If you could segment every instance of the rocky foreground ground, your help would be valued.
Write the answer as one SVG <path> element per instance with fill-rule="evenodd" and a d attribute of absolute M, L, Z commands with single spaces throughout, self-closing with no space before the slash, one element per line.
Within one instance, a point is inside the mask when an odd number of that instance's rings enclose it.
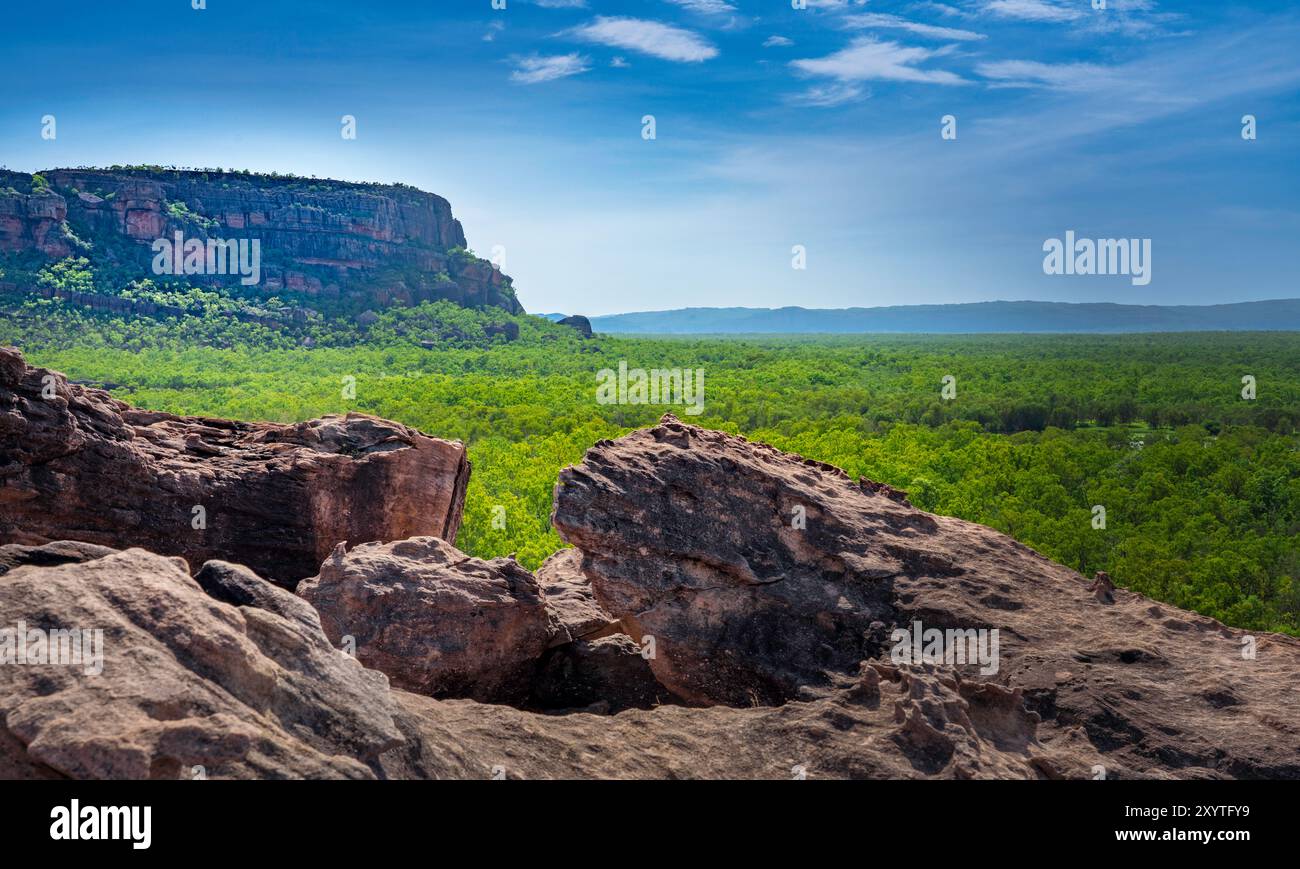
<path fill-rule="evenodd" d="M 453 547 L 469 468 L 462 446 L 357 413 L 283 428 L 141 412 L 0 349 L 0 553 L 0 683 L 0 778 L 519 778 L 592 777 L 951 778 L 1300 778 L 1300 640 L 1239 630 L 1079 575 L 991 529 L 914 509 L 901 492 L 762 445 L 664 418 L 658 426 L 594 445 L 581 464 L 560 473 L 552 519 L 569 544 L 534 575 L 510 559 L 478 560 Z M 899 660 L 895 631 L 999 631 L 996 662 Z M 62 628 L 103 632 L 99 666 L 19 660 L 18 633 L 51 636 Z M 204 528 L 193 523 L 195 505 L 206 507 Z"/>

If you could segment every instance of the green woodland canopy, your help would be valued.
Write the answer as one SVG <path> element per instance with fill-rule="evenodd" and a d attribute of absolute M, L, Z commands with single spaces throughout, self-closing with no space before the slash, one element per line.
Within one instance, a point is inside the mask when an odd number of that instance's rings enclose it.
<path fill-rule="evenodd" d="M 620 367 L 703 369 L 705 376 L 704 412 L 689 422 L 735 432 L 909 491 L 917 506 L 992 526 L 1080 571 L 1107 570 L 1119 585 L 1244 628 L 1300 633 L 1300 337 L 1294 333 L 1213 333 L 1104 336 L 869 336 L 656 339 L 601 336 L 590 340 L 536 317 L 463 309 L 446 302 L 386 310 L 369 328 L 344 320 L 321 320 L 282 330 L 231 320 L 218 299 L 194 316 L 157 320 L 94 315 L 59 301 L 27 299 L 4 311 L 0 341 L 21 347 L 31 362 L 64 371 L 73 379 L 114 384 L 114 395 L 138 406 L 174 412 L 287 422 L 351 410 L 381 415 L 469 445 L 473 471 L 458 546 L 479 557 L 514 554 L 531 569 L 563 545 L 549 525 L 552 489 L 560 468 L 579 461 L 590 444 L 648 424 L 674 407 L 597 403 L 597 371 Z M 518 341 L 489 331 L 508 320 L 520 325 Z M 1256 378 L 1257 398 L 1241 396 L 1246 374 Z M 941 398 L 942 379 L 955 377 L 955 398 Z M 1097 505 L 1105 508 L 1105 529 L 1093 527 Z M 355 398 L 342 387 L 355 377 Z M 58 277 L 75 282 L 75 267 Z"/>

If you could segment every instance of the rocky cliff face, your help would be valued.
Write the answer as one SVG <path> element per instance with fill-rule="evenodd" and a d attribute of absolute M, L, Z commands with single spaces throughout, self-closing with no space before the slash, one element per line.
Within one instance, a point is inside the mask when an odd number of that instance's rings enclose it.
<path fill-rule="evenodd" d="M 42 173 L 50 187 L 32 189 L 32 176 L 0 172 L 0 255 L 32 253 L 52 258 L 83 254 L 98 263 L 120 267 L 140 278 L 153 277 L 151 242 L 180 231 L 188 238 L 259 239 L 263 261 L 260 289 L 266 296 L 295 293 L 321 304 L 335 301 L 359 309 L 445 298 L 467 306 L 494 306 L 521 313 L 509 278 L 485 261 L 465 252 L 466 238 L 446 199 L 410 187 L 247 175 L 241 173 L 157 170 L 56 170 Z M 91 242 L 89 251 L 75 242 Z"/>
<path fill-rule="evenodd" d="M 67 216 L 67 204 L 62 196 L 47 190 L 31 194 L 0 190 L 0 252 L 14 252 L 35 251 L 50 257 L 65 257 L 71 254 L 72 247 L 62 228 Z"/>
<path fill-rule="evenodd" d="M 341 541 L 363 542 L 429 534 L 455 540 L 470 468 L 463 444 L 431 438 L 402 425 L 357 413 L 293 425 L 249 424 L 138 411 L 100 391 L 68 383 L 61 374 L 27 366 L 15 350 L 0 348 L 0 543 L 38 544 L 65 538 L 117 546 L 138 545 L 199 564 L 212 557 L 239 562 L 287 586 L 316 573 L 323 559 Z"/>
<path fill-rule="evenodd" d="M 33 498 L 62 518 L 58 532 L 78 542 L 0 546 L 0 655 L 32 666 L 0 666 L 0 778 L 192 777 L 199 767 L 210 777 L 467 778 L 1300 778 L 1300 734 L 1292 699 L 1300 689 L 1300 641 L 1279 635 L 1252 635 L 1080 575 L 987 528 L 914 509 L 901 492 L 762 445 L 665 417 L 657 426 L 593 446 L 582 463 L 561 473 L 553 521 L 575 548 L 556 555 L 534 577 L 510 559 L 478 560 L 431 536 L 347 550 L 344 527 L 298 523 L 283 516 L 318 516 L 276 492 L 350 485 L 347 463 L 365 465 L 383 454 L 409 474 L 433 459 L 398 425 L 363 417 L 361 431 L 388 433 L 376 444 L 339 421 L 289 430 L 135 412 L 58 380 L 52 406 L 33 408 L 29 384 L 42 376 L 8 359 L 0 408 L 0 541 L 50 538 Z M 168 518 L 155 505 L 229 477 L 240 462 L 279 476 L 277 486 L 242 488 L 293 549 L 299 536 L 338 543 L 298 597 L 229 560 L 266 553 L 234 536 L 217 541 L 220 556 L 191 577 L 188 563 L 127 546 L 138 540 L 175 552 L 152 525 Z M 46 633 L 90 627 L 105 632 L 97 660 L 30 660 Z M 350 513 L 385 512 L 402 488 L 377 485 L 359 490 Z M 458 516 L 463 487 L 452 486 L 450 512 Z M 117 487 L 91 503 L 85 489 Z"/>

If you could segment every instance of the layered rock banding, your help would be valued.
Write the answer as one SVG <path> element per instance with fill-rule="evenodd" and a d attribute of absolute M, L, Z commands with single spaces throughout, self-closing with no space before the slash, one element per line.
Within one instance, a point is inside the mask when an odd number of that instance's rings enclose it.
<path fill-rule="evenodd" d="M 428 437 L 406 426 L 356 413 L 288 425 L 242 423 L 135 410 L 105 392 L 68 383 L 61 374 L 27 366 L 16 350 L 0 348 L 0 543 L 39 544 L 66 539 L 111 546 L 137 546 L 199 564 L 212 558 L 236 562 L 289 587 L 313 574 L 338 542 L 386 541 L 424 534 L 455 540 L 470 469 L 462 444 Z"/>
<path fill-rule="evenodd" d="M 297 293 L 323 304 L 336 300 L 357 309 L 446 299 L 467 306 L 493 306 L 522 314 L 509 278 L 487 261 L 466 252 L 466 236 L 446 199 L 405 185 L 385 185 L 212 171 L 154 169 L 56 169 L 42 173 L 49 187 L 38 188 L 29 174 L 0 171 L 0 254 L 33 252 L 55 259 L 80 254 L 76 235 L 107 241 L 117 257 L 137 262 L 140 278 L 153 277 L 151 243 L 180 231 L 189 239 L 258 239 L 262 258 L 260 289 L 268 296 Z"/>

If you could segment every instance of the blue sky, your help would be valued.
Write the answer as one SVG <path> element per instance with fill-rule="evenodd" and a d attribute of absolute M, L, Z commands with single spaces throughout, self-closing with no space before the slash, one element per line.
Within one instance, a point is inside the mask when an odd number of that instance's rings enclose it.
<path fill-rule="evenodd" d="M 0 40 L 8 84 L 0 110 L 0 163 L 14 170 L 127 163 L 246 168 L 350 179 L 406 182 L 448 197 L 481 256 L 499 244 L 527 309 L 594 314 L 703 305 L 838 307 L 1012 299 L 1198 304 L 1296 296 L 1300 215 L 1300 12 L 1288 2 L 1110 0 L 1098 11 L 1091 0 L 808 1 L 808 9 L 792 10 L 790 0 L 507 0 L 503 11 L 487 0 L 357 3 L 211 0 L 199 11 L 188 0 L 9 4 Z M 1088 238 L 1151 238 L 1152 281 L 1137 287 L 1127 277 L 1044 275 L 1042 244 L 1071 230 Z M 357 117 L 356 141 L 339 136 L 344 114 Z M 940 138 L 942 116 L 957 117 L 957 139 Z M 1244 114 L 1257 116 L 1258 139 L 1240 136 Z M 57 117 L 57 140 L 39 136 L 45 114 Z M 792 246 L 805 246 L 807 269 L 791 269 Z M 645 115 L 655 116 L 656 139 L 641 137 Z"/>

